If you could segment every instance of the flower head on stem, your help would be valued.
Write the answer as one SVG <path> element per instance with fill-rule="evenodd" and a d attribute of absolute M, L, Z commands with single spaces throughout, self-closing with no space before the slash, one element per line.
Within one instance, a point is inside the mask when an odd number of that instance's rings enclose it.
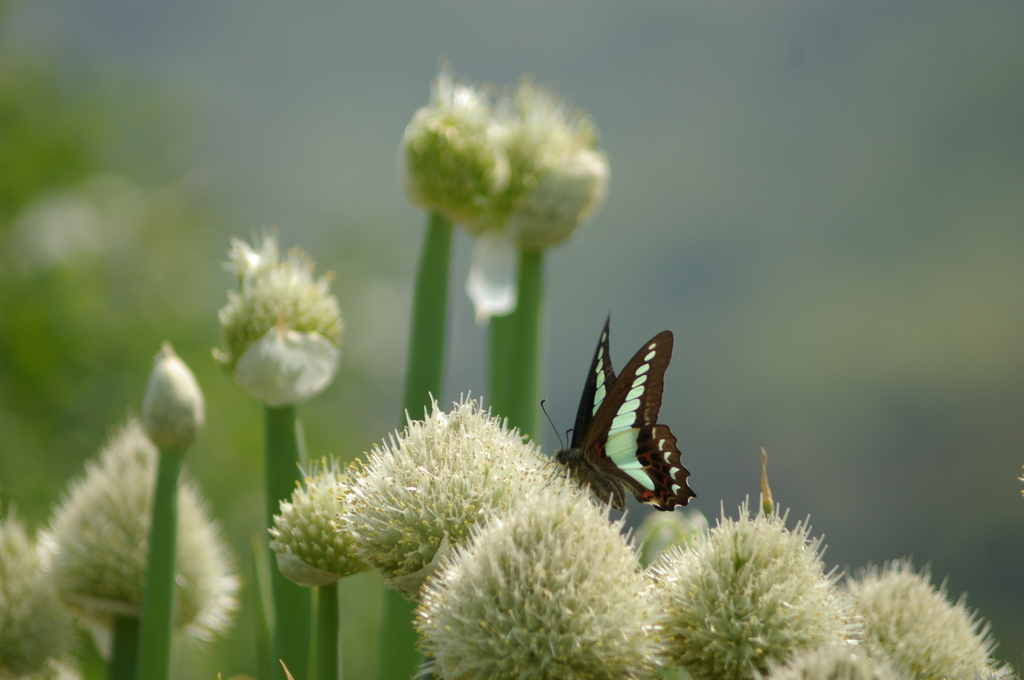
<path fill-rule="evenodd" d="M 608 507 L 598 507 L 561 478 L 542 490 L 529 494 L 507 512 L 474 529 L 474 537 L 425 585 L 416 623 L 430 670 L 444 679 L 527 678 L 572 679 L 652 678 L 663 663 L 662 646 L 657 633 L 660 615 L 638 566 L 637 557 L 622 531 L 622 521 L 608 522 Z"/>
<path fill-rule="evenodd" d="M 132 420 L 113 435 L 96 462 L 87 462 L 85 476 L 73 483 L 40 540 L 59 595 L 92 625 L 99 640 L 115 615 L 139 616 L 145 578 L 157 453 L 138 421 Z M 186 484 L 179 488 L 177 626 L 196 639 L 207 640 L 227 629 L 237 605 L 238 579 L 233 570 L 226 545 L 220 531 L 212 520 L 194 485 Z"/>
<path fill-rule="evenodd" d="M 848 602 L 835 588 L 836 574 L 826 571 L 820 558 L 821 540 L 811 540 L 807 523 L 799 523 L 792 531 L 785 527 L 785 515 L 759 513 L 751 518 L 745 502 L 736 520 L 722 516 L 717 526 L 698 537 L 689 548 L 672 548 L 648 570 L 661 595 L 667 618 L 664 629 L 673 659 L 697 680 L 743 680 L 767 671 L 769 664 L 785 662 L 796 650 L 842 644 L 857 633 Z"/>
<path fill-rule="evenodd" d="M 549 479 L 550 462 L 537 449 L 472 400 L 464 399 L 446 414 L 434 402 L 432 411 L 424 420 L 409 420 L 406 428 L 387 443 L 372 450 L 367 460 L 356 468 L 349 493 L 344 497 L 341 526 L 355 536 L 356 553 L 370 566 L 378 569 L 390 585 L 415 600 L 422 583 L 448 548 L 458 546 L 468 539 L 471 528 L 509 510 L 531 491 L 543 486 Z"/>
<path fill-rule="evenodd" d="M 240 290 L 228 292 L 228 303 L 219 312 L 222 348 L 214 351 L 214 356 L 236 381 L 256 397 L 273 407 L 296 403 L 317 394 L 331 382 L 338 364 L 342 321 L 337 299 L 328 292 L 329 276 L 313 277 L 315 264 L 307 254 L 297 248 L 292 249 L 283 260 L 274 237 L 266 235 L 259 244 L 251 246 L 237 239 L 233 240 L 227 268 L 239 277 Z"/>
<path fill-rule="evenodd" d="M 916 680 L 968 680 L 1009 675 L 1010 671 L 995 660 L 992 655 L 996 644 L 990 633 L 988 624 L 984 624 L 978 615 L 967 608 L 963 596 L 955 604 L 949 601 L 945 586 L 937 587 L 932 584 L 929 569 L 915 572 L 909 560 L 898 560 L 881 567 L 869 566 L 847 582 L 846 586 L 853 597 L 856 613 L 862 617 L 864 627 L 863 644 L 868 653 L 874 656 L 890 658 L 898 670 Z"/>
<path fill-rule="evenodd" d="M 279 570 L 299 585 L 314 586 L 326 585 L 346 576 L 366 571 L 370 568 L 354 554 L 354 536 L 341 528 L 338 518 L 342 508 L 343 500 L 350 490 L 350 479 L 335 457 L 311 463 L 303 484 L 295 489 L 290 500 L 280 502 L 281 514 L 274 516 L 274 526 L 269 529 L 272 539 L 269 547 L 276 553 Z"/>

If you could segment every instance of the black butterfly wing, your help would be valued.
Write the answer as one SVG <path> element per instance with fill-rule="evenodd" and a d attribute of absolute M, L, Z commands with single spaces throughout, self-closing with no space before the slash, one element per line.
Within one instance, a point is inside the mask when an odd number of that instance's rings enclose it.
<path fill-rule="evenodd" d="M 673 345 L 672 332 L 664 331 L 653 338 L 638 351 L 615 380 L 598 406 L 580 446 L 582 454 L 594 467 L 626 486 L 640 501 L 651 504 L 661 510 L 671 510 L 678 505 L 685 505 L 694 494 L 687 484 L 689 473 L 682 464 L 676 439 L 667 425 L 658 423 L 664 385 L 664 374 L 670 362 Z"/>
<path fill-rule="evenodd" d="M 609 315 L 599 340 L 587 378 L 577 413 L 570 446 L 574 449 L 580 448 L 591 428 L 595 416 L 615 381 L 615 375 L 611 364 L 609 346 L 609 337 L 610 315 Z"/>

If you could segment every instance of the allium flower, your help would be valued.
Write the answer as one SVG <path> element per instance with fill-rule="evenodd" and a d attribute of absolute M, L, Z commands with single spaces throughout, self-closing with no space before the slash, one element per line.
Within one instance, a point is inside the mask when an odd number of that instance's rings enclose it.
<path fill-rule="evenodd" d="M 500 130 L 494 118 L 489 98 L 479 90 L 456 82 L 450 68 L 445 65 L 432 85 L 430 104 L 417 110 L 405 131 L 399 154 L 405 188 L 410 200 L 426 210 L 439 213 L 454 223 L 472 225 L 490 208 L 495 194 L 505 187 L 508 179 L 508 162 L 500 142 Z"/>
<path fill-rule="evenodd" d="M 317 394 L 329 384 L 337 367 L 342 323 L 337 300 L 328 291 L 328 277 L 313 278 L 315 266 L 311 258 L 299 249 L 292 249 L 282 262 L 275 238 L 268 236 L 255 248 L 234 238 L 227 267 L 239 276 L 240 290 L 228 292 L 228 303 L 219 313 L 223 349 L 214 351 L 215 357 L 240 385 L 272 407 L 292 404 Z"/>
<path fill-rule="evenodd" d="M 113 435 L 96 462 L 87 462 L 85 476 L 73 483 L 41 539 L 45 557 L 60 596 L 94 626 L 108 628 L 115 615 L 139 616 L 145 577 L 157 452 L 138 422 L 133 420 Z M 194 486 L 186 483 L 179 488 L 177 567 L 177 628 L 203 641 L 227 629 L 236 603 L 238 580 L 232 570 L 226 545 Z"/>
<path fill-rule="evenodd" d="M 873 659 L 859 652 L 856 648 L 849 645 L 825 647 L 800 651 L 795 654 L 788 664 L 781 666 L 775 666 L 765 680 L 907 680 L 883 659 Z"/>
<path fill-rule="evenodd" d="M 954 604 L 949 601 L 945 587 L 935 588 L 927 568 L 916 574 L 909 560 L 899 560 L 888 564 L 881 570 L 874 566 L 868 567 L 846 583 L 854 599 L 855 612 L 863 617 L 863 644 L 869 654 L 890 657 L 898 669 L 915 680 L 967 680 L 1008 675 L 1009 671 L 996 662 L 991 656 L 996 644 L 978 614 L 967 609 L 963 596 Z"/>
<path fill-rule="evenodd" d="M 191 446 L 204 423 L 204 408 L 203 395 L 191 370 L 174 352 L 169 342 L 165 343 L 156 357 L 143 400 L 142 417 L 143 425 L 150 440 L 161 449 L 174 449 L 183 451 Z"/>
<path fill-rule="evenodd" d="M 475 241 L 467 292 L 474 304 L 478 320 L 509 313 L 517 307 L 516 264 L 520 250 L 542 250 L 563 242 L 592 216 L 606 196 L 609 176 L 608 161 L 604 153 L 596 149 L 597 131 L 591 120 L 580 111 L 569 107 L 550 91 L 538 87 L 524 77 L 512 98 L 501 101 L 497 115 L 502 145 L 509 160 L 510 172 L 508 185 L 495 196 L 492 207 L 469 228 L 483 235 Z"/>
<path fill-rule="evenodd" d="M 691 509 L 686 511 L 676 512 L 649 512 L 638 528 L 636 534 L 636 539 L 641 563 L 646 566 L 653 564 L 658 557 L 673 546 L 685 547 L 691 545 L 697 536 L 708 529 L 708 521 L 699 510 Z"/>
<path fill-rule="evenodd" d="M 274 540 L 270 541 L 270 548 L 275 552 L 279 569 L 287 577 L 300 585 L 311 586 L 327 585 L 347 576 L 365 571 L 370 568 L 354 554 L 354 538 L 350 533 L 341 530 L 338 517 L 342 507 L 342 500 L 349 492 L 349 480 L 336 458 L 312 463 L 302 486 L 294 490 L 290 502 L 281 501 L 281 514 L 274 516 L 274 526 L 269 530 Z"/>
<path fill-rule="evenodd" d="M 531 444 L 525 443 L 516 430 L 507 430 L 503 422 L 480 409 L 475 401 L 463 400 L 449 413 L 442 412 L 434 401 L 432 413 L 424 420 L 410 420 L 401 435 L 391 437 L 390 444 L 372 449 L 366 462 L 356 468 L 350 490 L 343 501 L 342 528 L 355 535 L 357 555 L 373 568 L 379 569 L 388 583 L 414 600 L 422 583 L 448 546 L 458 546 L 467 540 L 474 525 L 506 512 L 520 502 L 526 494 L 550 481 L 550 462 Z"/>
<path fill-rule="evenodd" d="M 715 528 L 697 538 L 689 549 L 671 548 L 649 571 L 660 592 L 667 615 L 665 633 L 673 659 L 697 680 L 747 680 L 756 672 L 766 672 L 770 663 L 784 663 L 793 653 L 801 649 L 840 644 L 855 633 L 847 601 L 834 589 L 835 575 L 825 572 L 820 556 L 821 540 L 810 540 L 807 523 L 799 523 L 792 531 L 785 528 L 785 516 L 759 514 L 751 518 L 745 502 L 736 521 L 723 516 Z"/>
<path fill-rule="evenodd" d="M 508 187 L 499 201 L 499 217 L 522 249 L 539 250 L 561 243 L 592 216 L 606 196 L 609 177 L 607 156 L 596 148 L 597 130 L 592 121 L 581 111 L 568 106 L 551 91 L 541 88 L 524 78 L 517 89 L 512 102 L 505 105 L 512 110 L 504 125 L 505 144 L 511 168 L 511 178 Z"/>
<path fill-rule="evenodd" d="M 70 652 L 75 640 L 74 624 L 70 614 L 59 601 L 49 575 L 43 569 L 35 546 L 15 517 L 9 515 L 0 520 L 0 678 L 41 678 L 54 676 L 63 665 L 63 660 Z"/>
<path fill-rule="evenodd" d="M 416 622 L 430 671 L 444 680 L 507 679 L 591 680 L 653 677 L 662 663 L 661 648 L 656 632 L 659 615 L 634 553 L 621 531 L 621 522 L 608 522 L 607 508 L 599 508 L 559 480 L 546 489 L 523 496 L 513 508 L 474 530 L 475 538 L 425 584 Z"/>

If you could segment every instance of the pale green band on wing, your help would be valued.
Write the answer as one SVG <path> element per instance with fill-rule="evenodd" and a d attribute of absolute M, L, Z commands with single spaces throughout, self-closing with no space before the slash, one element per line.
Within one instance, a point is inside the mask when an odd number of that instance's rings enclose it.
<path fill-rule="evenodd" d="M 606 443 L 606 455 L 617 467 L 635 480 L 646 489 L 654 491 L 654 482 L 644 471 L 643 466 L 635 456 L 637 447 L 637 437 L 639 430 L 635 428 L 624 428 L 617 431 L 612 431 Z"/>
<path fill-rule="evenodd" d="M 622 428 L 628 428 L 633 425 L 636 418 L 635 410 L 639 408 L 640 402 L 638 397 L 625 401 L 620 408 L 618 413 L 613 420 L 610 429 L 611 432 Z"/>

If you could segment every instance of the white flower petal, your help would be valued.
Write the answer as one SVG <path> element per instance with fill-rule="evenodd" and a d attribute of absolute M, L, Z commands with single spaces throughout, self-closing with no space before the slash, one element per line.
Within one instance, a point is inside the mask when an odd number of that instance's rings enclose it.
<path fill-rule="evenodd" d="M 491 230 L 480 235 L 475 242 L 471 260 L 471 266 L 466 284 L 466 291 L 474 305 L 477 323 L 485 324 L 491 316 L 504 316 L 514 311 L 517 303 L 517 291 L 516 272 L 518 260 L 518 250 L 510 233 L 503 230 Z"/>
<path fill-rule="evenodd" d="M 252 394 L 272 407 L 295 403 L 306 399 L 318 393 L 328 385 L 337 369 L 339 350 L 332 342 L 317 333 L 300 333 L 277 325 L 244 352 L 237 362 L 234 379 Z"/>
<path fill-rule="evenodd" d="M 310 565 L 290 552 L 277 552 L 276 559 L 279 570 L 289 579 L 299 585 L 310 587 L 322 586 L 337 582 L 341 576 Z"/>

